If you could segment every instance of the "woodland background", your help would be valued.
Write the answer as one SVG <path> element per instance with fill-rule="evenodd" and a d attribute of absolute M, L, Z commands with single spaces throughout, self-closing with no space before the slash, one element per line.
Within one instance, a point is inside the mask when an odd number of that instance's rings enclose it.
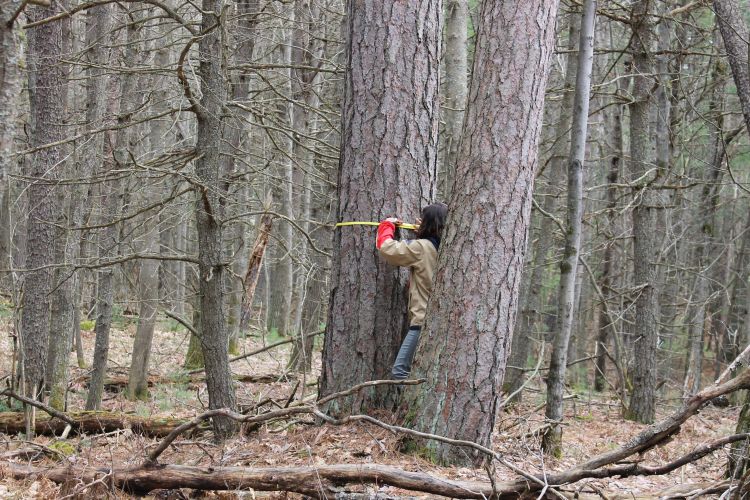
<path fill-rule="evenodd" d="M 689 497 L 710 492 L 742 498 L 747 492 L 748 374 L 742 370 L 750 337 L 750 222 L 748 5 L 736 0 L 531 0 L 527 2 L 282 0 L 2 1 L 0 9 L 0 317 L 4 392 L 0 422 L 6 445 L 0 494 L 55 496 L 202 490 L 273 490 L 319 497 L 384 498 L 410 491 L 476 498 L 533 492 L 533 496 L 646 494 Z M 339 394 L 368 381 L 387 379 L 405 328 L 407 275 L 378 260 L 373 226 L 334 227 L 340 221 L 376 221 L 395 215 L 410 223 L 432 201 L 447 201 L 450 209 L 435 292 L 414 372 L 421 384 L 400 390 L 384 381 Z M 426 438 L 427 434 L 475 443 L 473 448 Z M 227 465 L 251 466 L 243 472 L 220 469 Z M 171 468 L 154 470 L 159 455 Z M 645 474 L 665 477 L 639 484 Z M 258 469 L 259 464 L 297 469 Z"/>

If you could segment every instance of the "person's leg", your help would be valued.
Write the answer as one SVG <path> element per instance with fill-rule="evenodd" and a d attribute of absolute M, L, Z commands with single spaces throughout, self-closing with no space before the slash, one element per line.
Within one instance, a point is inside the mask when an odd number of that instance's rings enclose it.
<path fill-rule="evenodd" d="M 420 336 L 420 328 L 410 328 L 402 344 L 392 369 L 392 378 L 396 380 L 401 380 L 405 379 L 410 375 L 411 367 L 418 344 Z"/>

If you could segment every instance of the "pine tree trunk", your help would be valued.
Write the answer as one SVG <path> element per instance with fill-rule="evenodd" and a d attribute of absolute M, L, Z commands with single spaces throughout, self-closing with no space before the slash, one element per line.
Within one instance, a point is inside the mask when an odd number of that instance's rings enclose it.
<path fill-rule="evenodd" d="M 750 71 L 748 67 L 748 45 L 749 35 L 742 11 L 737 0 L 714 0 L 713 5 L 717 20 L 722 36 L 727 56 L 732 72 L 746 126 L 750 131 Z"/>
<path fill-rule="evenodd" d="M 562 456 L 562 426 L 557 423 L 563 420 L 563 396 L 569 344 L 576 310 L 575 306 L 576 286 L 581 239 L 583 211 L 583 166 L 585 155 L 588 122 L 589 96 L 593 63 L 594 25 L 596 13 L 596 0 L 586 0 L 584 4 L 578 48 L 577 70 L 568 175 L 567 212 L 565 244 L 563 259 L 560 264 L 560 279 L 558 304 L 557 325 L 547 382 L 547 398 L 545 415 L 551 425 L 543 437 L 542 445 L 545 451 L 555 456 Z"/>
<path fill-rule="evenodd" d="M 468 55 L 468 0 L 446 0 L 445 7 L 444 62 L 444 77 L 442 88 L 444 99 L 444 111 L 441 119 L 445 122 L 442 141 L 443 155 L 440 174 L 438 178 L 438 192 L 441 199 L 448 200 L 455 177 L 455 167 L 462 130 L 468 85 Z"/>
<path fill-rule="evenodd" d="M 438 93 L 441 21 L 440 2 L 435 0 L 417 0 L 387 4 L 378 0 L 347 1 L 347 70 L 342 116 L 341 153 L 339 168 L 337 219 L 341 221 L 376 221 L 394 215 L 408 220 L 418 216 L 422 207 L 433 200 L 435 193 L 439 104 Z M 389 378 L 392 365 L 407 329 L 406 270 L 400 271 L 378 258 L 373 228 L 355 226 L 336 229 L 334 234 L 331 290 L 319 395 L 324 396 L 368 380 Z M 364 411 L 386 403 L 387 393 L 374 389 L 334 403 L 342 411 Z"/>
<path fill-rule="evenodd" d="M 27 177 L 31 182 L 27 189 L 28 205 L 26 228 L 26 258 L 25 267 L 30 270 L 24 276 L 20 339 L 21 351 L 21 385 L 24 395 L 41 400 L 48 352 L 50 325 L 50 297 L 52 273 L 47 266 L 53 264 L 55 231 L 51 224 L 55 211 L 55 199 L 50 181 L 54 180 L 65 161 L 63 147 L 55 146 L 42 149 L 32 155 L 28 163 Z M 29 81 L 31 132 L 31 147 L 37 147 L 63 139 L 64 105 L 66 96 L 65 73 L 62 63 L 62 25 L 58 23 L 48 23 L 28 30 L 28 48 L 27 57 Z M 26 13 L 29 21 L 35 21 L 60 13 L 62 5 L 54 0 L 49 8 L 27 6 Z M 33 436 L 33 420 L 27 417 L 27 436 Z M 27 416 L 32 418 L 33 412 L 28 412 Z"/>
<path fill-rule="evenodd" d="M 456 178 L 463 181 L 454 187 L 449 205 L 450 211 L 441 247 L 434 291 L 428 309 L 413 376 L 428 380 L 416 390 L 407 389 L 402 409 L 407 415 L 406 424 L 422 431 L 489 446 L 500 399 L 500 385 L 503 377 L 518 305 L 518 293 L 526 249 L 534 174 L 537 166 L 538 143 L 542 122 L 547 75 L 554 46 L 554 22 L 558 3 L 553 0 L 536 0 L 520 3 L 484 0 L 479 9 L 476 49 L 464 129 L 457 163 Z M 459 450 L 444 443 L 426 442 L 427 453 L 437 461 L 463 463 L 475 461 L 465 449 Z"/>
<path fill-rule="evenodd" d="M 633 100 L 630 106 L 630 122 L 631 182 L 638 180 L 643 187 L 635 189 L 636 205 L 633 211 L 634 256 L 634 281 L 638 288 L 635 309 L 633 388 L 627 418 L 643 423 L 653 423 L 655 416 L 655 393 L 657 374 L 656 354 L 659 329 L 659 287 L 657 266 L 658 254 L 657 237 L 658 213 L 660 206 L 658 193 L 646 184 L 653 175 L 644 178 L 653 163 L 650 118 L 652 91 L 653 86 L 651 46 L 652 38 L 652 1 L 640 0 L 634 4 L 631 19 L 633 34 L 630 45 L 633 52 Z"/>

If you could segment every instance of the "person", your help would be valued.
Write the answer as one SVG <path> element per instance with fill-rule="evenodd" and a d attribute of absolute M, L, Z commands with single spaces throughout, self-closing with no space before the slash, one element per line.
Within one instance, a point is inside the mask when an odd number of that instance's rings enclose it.
<path fill-rule="evenodd" d="M 428 301 L 432 291 L 433 279 L 437 264 L 438 251 L 447 213 L 447 206 L 442 203 L 435 203 L 424 208 L 417 222 L 418 226 L 416 232 L 417 239 L 413 240 L 399 241 L 394 238 L 396 227 L 401 221 L 397 218 L 387 218 L 378 225 L 376 247 L 385 261 L 392 265 L 410 268 L 409 300 L 408 305 L 409 327 L 407 334 L 401 346 L 392 369 L 392 378 L 398 380 L 406 379 L 409 375 L 418 343 Z"/>

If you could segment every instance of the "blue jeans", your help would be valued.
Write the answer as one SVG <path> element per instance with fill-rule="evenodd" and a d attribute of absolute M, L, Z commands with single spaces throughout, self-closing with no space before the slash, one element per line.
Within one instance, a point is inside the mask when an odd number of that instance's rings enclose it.
<path fill-rule="evenodd" d="M 401 380 L 406 379 L 409 375 L 416 350 L 419 342 L 421 326 L 411 326 L 402 344 L 392 369 L 392 378 L 395 380 Z"/>

